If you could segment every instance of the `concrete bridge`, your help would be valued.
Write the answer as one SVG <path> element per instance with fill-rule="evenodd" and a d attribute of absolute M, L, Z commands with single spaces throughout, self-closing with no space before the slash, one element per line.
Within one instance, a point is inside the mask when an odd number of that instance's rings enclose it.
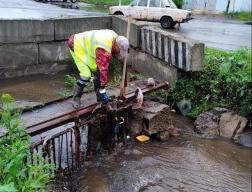
<path fill-rule="evenodd" d="M 37 20 L 0 20 L 0 79 L 36 74 L 56 73 L 65 70 L 69 70 L 74 67 L 67 47 L 67 40 L 70 34 L 77 33 L 89 30 L 100 29 L 114 29 L 118 34 L 125 35 L 126 33 L 127 22 L 125 18 L 112 16 L 106 16 L 98 17 L 94 17 L 71 18 L 59 19 Z M 191 40 L 187 39 L 180 35 L 161 30 L 154 26 L 150 26 L 133 20 L 131 25 L 130 42 L 132 48 L 129 59 L 133 67 L 138 71 L 150 76 L 172 82 L 177 79 L 177 76 L 180 71 L 197 71 L 202 70 L 204 53 L 204 44 Z"/>

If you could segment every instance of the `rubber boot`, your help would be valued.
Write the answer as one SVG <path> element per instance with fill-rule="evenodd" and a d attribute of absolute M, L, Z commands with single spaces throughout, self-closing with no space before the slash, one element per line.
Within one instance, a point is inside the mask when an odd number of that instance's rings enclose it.
<path fill-rule="evenodd" d="M 96 78 L 93 80 L 95 93 L 96 94 L 97 102 L 100 102 L 101 100 L 99 91 L 100 87 L 100 84 L 98 78 Z"/>
<path fill-rule="evenodd" d="M 73 90 L 73 107 L 75 108 L 79 108 L 81 105 L 81 98 L 83 91 L 84 85 L 79 85 L 81 84 L 76 83 Z"/>

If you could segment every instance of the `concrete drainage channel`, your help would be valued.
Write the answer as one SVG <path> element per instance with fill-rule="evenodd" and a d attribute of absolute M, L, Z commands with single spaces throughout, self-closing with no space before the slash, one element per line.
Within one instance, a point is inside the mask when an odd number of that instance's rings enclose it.
<path fill-rule="evenodd" d="M 105 106 L 98 109 L 100 110 L 95 110 L 99 103 L 95 103 L 90 105 L 45 121 L 27 127 L 27 131 L 30 136 L 35 137 L 40 134 L 45 133 L 50 130 L 56 129 L 59 131 L 53 134 L 49 134 L 44 138 L 33 143 L 31 147 L 31 157 L 29 160 L 32 164 L 40 162 L 32 155 L 36 152 L 40 152 L 47 161 L 55 165 L 56 171 L 58 173 L 74 171 L 81 167 L 82 163 L 86 156 L 94 154 L 102 148 L 108 150 L 112 150 L 118 143 L 127 143 L 127 138 L 129 134 L 131 126 L 132 106 L 133 105 L 132 100 L 134 100 L 136 96 L 135 92 L 129 92 L 126 97 L 127 101 L 119 103 L 116 99 L 112 102 L 113 110 L 107 110 Z M 145 94 L 161 89 L 166 89 L 170 86 L 166 81 L 153 87 L 146 87 L 142 88 L 142 92 Z M 99 131 L 102 135 L 102 140 L 94 139 Z"/>

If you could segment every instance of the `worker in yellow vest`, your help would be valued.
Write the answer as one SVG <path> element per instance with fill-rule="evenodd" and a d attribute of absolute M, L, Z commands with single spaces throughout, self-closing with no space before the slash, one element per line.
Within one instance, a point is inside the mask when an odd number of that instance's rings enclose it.
<path fill-rule="evenodd" d="M 81 106 L 81 98 L 84 87 L 89 83 L 92 75 L 94 75 L 94 87 L 97 97 L 97 101 L 102 101 L 103 104 L 107 104 L 109 100 L 107 93 L 105 88 L 107 84 L 107 77 L 109 65 L 112 56 L 122 59 L 128 54 L 129 50 L 129 42 L 127 38 L 123 36 L 118 36 L 114 31 L 105 29 L 106 30 L 94 30 L 81 33 L 73 35 L 71 35 L 68 41 L 68 45 L 71 54 L 78 69 L 80 73 L 80 79 L 76 83 L 73 92 L 73 105 L 76 109 Z"/>

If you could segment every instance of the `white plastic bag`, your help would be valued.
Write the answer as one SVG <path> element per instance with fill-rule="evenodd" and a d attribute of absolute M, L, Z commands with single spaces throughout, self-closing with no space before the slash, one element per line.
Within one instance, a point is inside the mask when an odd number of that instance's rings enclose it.
<path fill-rule="evenodd" d="M 137 86 L 137 91 L 138 91 L 136 99 L 137 104 L 141 106 L 143 105 L 143 94 L 140 88 L 138 87 Z"/>

